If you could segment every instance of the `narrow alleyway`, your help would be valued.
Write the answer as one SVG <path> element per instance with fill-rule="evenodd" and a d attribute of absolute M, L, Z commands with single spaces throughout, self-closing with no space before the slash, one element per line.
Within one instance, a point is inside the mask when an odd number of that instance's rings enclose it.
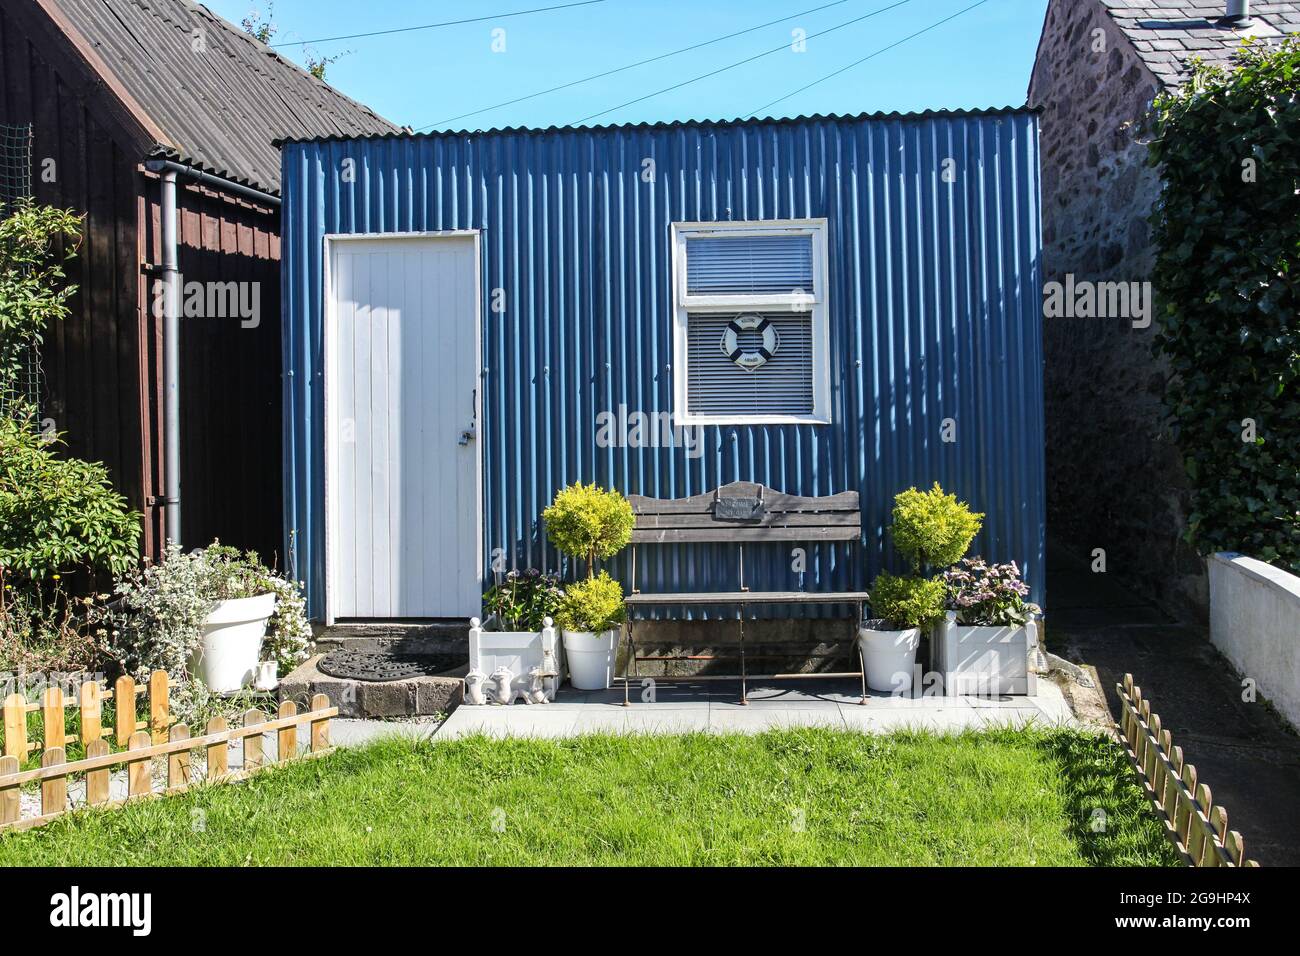
<path fill-rule="evenodd" d="M 1248 854 L 1262 865 L 1300 865 L 1300 740 L 1264 702 L 1244 703 L 1240 679 L 1209 642 L 1206 629 L 1172 622 L 1166 615 L 1116 583 L 1116 572 L 1094 574 L 1086 564 L 1057 549 L 1049 549 L 1047 649 L 1072 661 L 1093 664 L 1101 676 L 1113 717 L 1118 712 L 1114 686 L 1129 671 L 1189 761 L 1197 767 L 1199 779 L 1209 785 L 1216 801 L 1228 808 L 1230 828 L 1242 832 Z"/>

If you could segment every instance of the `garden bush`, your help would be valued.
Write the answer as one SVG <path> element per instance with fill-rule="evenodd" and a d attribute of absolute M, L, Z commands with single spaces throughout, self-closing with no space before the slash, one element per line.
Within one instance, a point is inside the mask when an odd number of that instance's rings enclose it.
<path fill-rule="evenodd" d="M 299 587 L 261 564 L 256 555 L 216 544 L 206 549 L 186 553 L 171 543 L 162 562 L 128 573 L 115 587 L 121 605 L 106 649 L 126 673 L 143 680 L 153 669 L 165 670 L 173 680 L 172 708 L 186 723 L 197 724 L 213 713 L 234 714 L 250 705 L 237 698 L 214 698 L 189 672 L 189 659 L 201 640 L 203 623 L 217 601 L 275 593 L 278 598 L 261 651 L 262 659 L 277 659 L 281 677 L 306 658 L 311 633 Z"/>
<path fill-rule="evenodd" d="M 926 629 L 943 618 L 946 589 L 943 581 L 913 577 L 900 577 L 882 571 L 874 580 L 869 590 L 869 604 L 873 612 L 885 625 L 884 630 Z"/>
<path fill-rule="evenodd" d="M 1165 394 L 1192 491 L 1187 539 L 1202 552 L 1234 549 L 1300 573 L 1300 295 L 1300 40 L 1293 38 L 1277 49 L 1246 45 L 1233 71 L 1199 64 L 1187 84 L 1156 99 L 1157 131 L 1149 156 L 1161 169 L 1165 187 L 1152 215 L 1157 256 L 1154 277 L 1161 320 L 1155 343 L 1173 373 Z"/>
<path fill-rule="evenodd" d="M 593 577 L 597 560 L 614 556 L 630 542 L 635 518 L 630 504 L 618 491 L 600 489 L 596 484 L 586 485 L 578 482 L 558 492 L 552 503 L 543 513 L 547 536 L 559 551 L 570 557 L 585 560 L 588 577 Z"/>
<path fill-rule="evenodd" d="M 57 456 L 58 438 L 43 435 L 28 415 L 18 418 L 0 416 L 0 566 L 10 573 L 41 581 L 75 568 L 120 574 L 134 563 L 139 553 L 140 514 L 128 509 L 125 499 L 114 490 L 103 465 Z"/>
<path fill-rule="evenodd" d="M 564 595 L 558 576 L 546 574 L 534 568 L 523 571 L 513 570 L 507 573 L 504 579 L 489 589 L 484 595 L 483 602 L 485 613 L 491 616 L 491 623 L 498 631 L 541 631 L 545 617 L 555 617 Z"/>
<path fill-rule="evenodd" d="M 619 583 L 602 570 L 599 575 L 570 585 L 565 589 L 564 596 L 555 618 L 558 625 L 564 630 L 576 632 L 602 633 L 620 626 L 626 619 L 623 590 Z"/>
<path fill-rule="evenodd" d="M 71 211 L 41 206 L 29 200 L 20 200 L 12 214 L 0 221 L 0 412 L 9 411 L 10 404 L 19 397 L 16 387 L 19 377 L 25 369 L 31 350 L 41 344 L 45 330 L 51 322 L 62 320 L 69 313 L 68 302 L 78 287 L 66 283 L 64 264 L 76 255 L 81 235 L 82 218 Z"/>
<path fill-rule="evenodd" d="M 932 570 L 949 566 L 962 558 L 982 525 L 983 514 L 975 513 L 954 495 L 945 494 L 937 481 L 930 491 L 924 492 L 911 488 L 896 495 L 892 518 L 891 533 L 896 549 L 911 562 L 913 571 Z"/>

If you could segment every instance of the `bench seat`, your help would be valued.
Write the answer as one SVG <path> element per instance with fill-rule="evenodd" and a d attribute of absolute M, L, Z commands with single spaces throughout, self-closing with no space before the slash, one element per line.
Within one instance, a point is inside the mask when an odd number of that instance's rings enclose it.
<path fill-rule="evenodd" d="M 629 498 L 635 519 L 631 539 L 631 594 L 624 599 L 629 610 L 660 607 L 782 605 L 857 605 L 852 638 L 856 648 L 856 621 L 860 619 L 869 595 L 863 591 L 808 592 L 804 591 L 756 591 L 747 589 L 744 572 L 745 545 L 781 542 L 854 542 L 862 539 L 859 493 L 846 492 L 820 497 L 803 497 L 780 492 L 752 482 L 734 482 L 707 493 L 680 499 L 659 499 L 634 495 Z M 637 587 L 637 551 L 639 545 L 696 545 L 734 544 L 738 549 L 738 590 L 676 593 L 641 593 Z M 636 616 L 629 614 L 627 624 L 629 655 L 623 678 L 625 706 L 629 706 L 629 685 L 636 675 L 637 661 L 655 662 L 716 660 L 716 655 L 642 656 L 638 654 L 635 628 Z M 747 703 L 745 613 L 740 613 L 738 643 L 742 703 Z M 858 677 L 862 684 L 862 703 L 866 702 L 865 669 L 859 649 L 859 671 L 844 674 L 814 673 L 768 675 L 784 678 Z M 758 654 L 760 658 L 774 658 L 786 655 Z M 661 676 L 657 680 L 680 679 Z M 811 657 L 832 656 L 812 653 Z"/>

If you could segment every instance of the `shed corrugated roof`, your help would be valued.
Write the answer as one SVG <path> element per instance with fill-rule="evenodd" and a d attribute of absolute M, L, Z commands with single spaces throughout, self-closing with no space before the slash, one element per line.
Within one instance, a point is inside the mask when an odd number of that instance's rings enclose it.
<path fill-rule="evenodd" d="M 1217 21 L 1226 13 L 1226 3 L 1203 0 L 1101 0 L 1117 25 L 1133 44 L 1143 61 L 1165 86 L 1178 86 L 1189 77 L 1193 57 L 1209 63 L 1227 66 L 1246 38 L 1255 36 L 1257 42 L 1277 42 L 1288 35 L 1300 32 L 1300 2 L 1253 3 L 1251 13 L 1254 24 L 1240 31 L 1218 26 Z"/>
<path fill-rule="evenodd" d="M 918 121 L 932 119 L 978 117 L 1042 112 L 1041 107 L 1007 106 L 981 109 L 929 110 L 922 112 L 877 112 L 853 114 L 815 114 L 791 117 L 740 118 L 716 120 L 683 120 L 590 126 L 500 127 L 415 133 L 401 130 L 355 136 L 333 134 L 280 137 L 276 145 L 288 143 L 334 141 L 357 139 L 464 137 L 505 135 L 543 135 L 565 133 L 596 133 L 650 130 L 666 130 L 711 127 L 758 126 L 828 122 L 899 121 Z"/>
<path fill-rule="evenodd" d="M 273 142 L 282 137 L 351 136 L 399 132 L 399 128 L 363 105 L 347 97 L 207 9 L 189 0 L 53 0 L 53 4 L 85 39 L 167 139 L 159 151 L 214 174 L 278 194 L 280 186 L 280 156 Z"/>

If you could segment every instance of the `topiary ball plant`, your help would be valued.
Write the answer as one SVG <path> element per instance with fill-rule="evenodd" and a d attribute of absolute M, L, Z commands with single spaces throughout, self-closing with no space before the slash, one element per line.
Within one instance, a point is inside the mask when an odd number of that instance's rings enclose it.
<path fill-rule="evenodd" d="M 630 504 L 618 491 L 601 489 L 594 484 L 586 485 L 578 482 L 558 492 L 552 503 L 543 513 L 547 537 L 558 550 L 569 557 L 586 561 L 588 579 L 594 575 L 596 561 L 613 556 L 629 543 L 635 518 Z"/>
<path fill-rule="evenodd" d="M 880 630 L 906 630 L 914 628 L 926 629 L 943 618 L 947 588 L 943 580 L 895 576 L 883 571 L 874 581 L 868 593 L 868 600 L 873 614 L 887 625 Z"/>
<path fill-rule="evenodd" d="M 603 571 L 598 575 L 570 585 L 566 589 L 555 619 L 558 625 L 566 631 L 600 634 L 620 626 L 627 619 L 622 586 Z"/>
<path fill-rule="evenodd" d="M 945 494 L 937 481 L 930 491 L 922 492 L 913 487 L 896 495 L 891 532 L 896 549 L 908 559 L 914 572 L 948 567 L 963 558 L 982 525 L 983 514 L 974 512 L 954 495 Z"/>

